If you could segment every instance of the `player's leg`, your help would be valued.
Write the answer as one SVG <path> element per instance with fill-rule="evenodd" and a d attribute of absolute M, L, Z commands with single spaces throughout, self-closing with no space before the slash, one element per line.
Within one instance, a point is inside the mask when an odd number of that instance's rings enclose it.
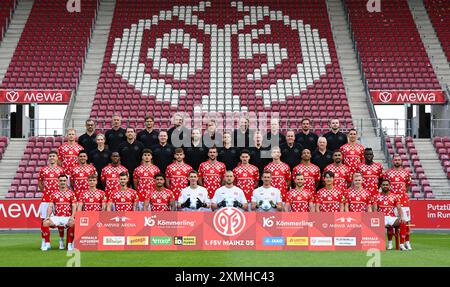
<path fill-rule="evenodd" d="M 70 217 L 67 221 L 66 225 L 68 229 L 67 234 L 67 249 L 68 251 L 72 251 L 74 248 L 73 244 L 74 238 L 74 223 L 72 219 Z"/>
<path fill-rule="evenodd" d="M 59 242 L 59 249 L 61 250 L 65 249 L 64 238 L 64 234 L 65 230 L 64 226 L 59 226 L 57 227 L 59 234 L 60 237 Z"/>
<path fill-rule="evenodd" d="M 40 213 L 42 221 L 41 222 L 41 235 L 42 241 L 41 246 L 41 250 L 45 251 L 51 248 L 50 243 L 50 228 L 44 226 L 44 221 L 47 216 L 47 211 L 49 203 L 45 202 L 42 202 L 40 206 Z"/>
<path fill-rule="evenodd" d="M 407 250 L 409 250 L 405 247 L 406 231 L 406 223 L 402 222 L 400 222 L 400 219 L 397 219 L 394 224 L 394 227 L 399 227 L 400 233 L 400 250 L 404 251 Z"/>
<path fill-rule="evenodd" d="M 392 219 L 390 216 L 385 216 L 385 224 L 387 231 L 388 242 L 388 246 L 387 248 L 388 250 L 392 250 L 393 248 L 392 240 L 394 235 L 394 227 L 391 225 L 393 224 Z"/>
<path fill-rule="evenodd" d="M 51 219 L 43 220 L 43 226 L 47 231 L 48 229 L 48 233 L 45 234 L 45 245 L 41 247 L 42 252 L 43 251 L 46 251 L 50 249 L 51 248 L 50 243 L 50 228 L 55 228 L 56 226 L 54 219 L 54 217 L 49 218 Z"/>

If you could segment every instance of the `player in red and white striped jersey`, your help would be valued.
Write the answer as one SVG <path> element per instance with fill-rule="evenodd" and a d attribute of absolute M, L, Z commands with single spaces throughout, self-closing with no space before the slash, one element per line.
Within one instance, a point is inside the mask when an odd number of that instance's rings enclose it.
<path fill-rule="evenodd" d="M 154 176 L 155 188 L 150 191 L 147 198 L 146 198 L 144 206 L 144 210 L 157 211 L 176 211 L 176 203 L 174 194 L 171 190 L 164 187 L 165 181 L 164 174 L 159 173 Z"/>
<path fill-rule="evenodd" d="M 365 162 L 359 165 L 357 172 L 362 174 L 364 181 L 363 179 L 362 187 L 370 192 L 373 197 L 378 194 L 380 182 L 382 178 L 383 170 L 382 165 L 373 161 L 374 156 L 372 148 L 366 148 L 364 152 L 364 156 Z"/>
<path fill-rule="evenodd" d="M 353 184 L 354 186 L 344 192 L 345 202 L 345 211 L 350 212 L 372 212 L 372 196 L 368 190 L 364 189 L 362 185 L 363 183 L 363 177 L 359 172 L 354 174 Z"/>
<path fill-rule="evenodd" d="M 140 211 L 144 210 L 144 202 L 148 199 L 149 195 L 155 188 L 155 181 L 154 176 L 160 173 L 160 169 L 156 165 L 152 164 L 152 153 L 150 149 L 144 149 L 142 156 L 142 164 L 134 170 L 133 181 L 134 186 L 135 190 L 137 190 L 139 198 L 138 209 Z"/>
<path fill-rule="evenodd" d="M 286 201 L 286 194 L 290 185 L 291 173 L 289 165 L 281 161 L 281 151 L 279 147 L 274 147 L 271 152 L 273 161 L 264 167 L 264 170 L 270 172 L 272 176 L 272 180 L 271 185 L 280 191 L 282 199 L 282 203 Z"/>
<path fill-rule="evenodd" d="M 216 147 L 212 147 L 208 149 L 208 154 L 209 160 L 200 164 L 198 172 L 199 180 L 200 185 L 201 185 L 207 189 L 209 198 L 213 198 L 215 191 L 222 186 L 223 181 L 226 170 L 226 167 L 224 163 L 217 161 L 218 152 Z"/>
<path fill-rule="evenodd" d="M 235 178 L 235 182 L 236 186 L 243 190 L 245 196 L 248 203 L 251 203 L 251 199 L 254 188 L 255 190 L 258 186 L 259 176 L 259 168 L 249 163 L 250 159 L 250 154 L 249 150 L 245 149 L 241 151 L 240 158 L 241 162 L 238 166 L 233 169 L 233 173 Z"/>
<path fill-rule="evenodd" d="M 78 155 L 80 151 L 84 149 L 83 147 L 76 142 L 76 134 L 75 129 L 68 129 L 67 134 L 68 142 L 65 143 L 58 147 L 58 157 L 66 175 L 70 176 L 73 167 L 78 164 Z"/>
<path fill-rule="evenodd" d="M 342 163 L 342 152 L 336 150 L 333 154 L 333 161 L 335 162 L 325 167 L 324 172 L 329 171 L 333 172 L 334 176 L 334 181 L 333 186 L 343 191 L 347 189 L 349 187 L 352 180 L 351 175 L 350 169 L 346 165 Z"/>
<path fill-rule="evenodd" d="M 70 176 L 71 185 L 77 199 L 82 193 L 89 189 L 88 180 L 88 176 L 93 174 L 96 175 L 96 170 L 94 166 L 87 163 L 88 156 L 85 150 L 81 150 L 78 155 L 79 164 L 73 167 Z"/>
<path fill-rule="evenodd" d="M 316 208 L 316 212 L 344 212 L 344 194 L 343 190 L 335 187 L 334 184 L 334 173 L 331 171 L 324 171 L 324 179 L 325 187 L 319 190 L 315 196 Z"/>
<path fill-rule="evenodd" d="M 305 180 L 303 173 L 297 173 L 294 178 L 294 183 L 295 181 L 296 187 L 289 190 L 287 194 L 286 199 L 285 211 L 288 212 L 290 211 L 295 212 L 314 212 L 315 210 L 314 200 L 315 190 L 308 189 L 304 184 Z"/>
<path fill-rule="evenodd" d="M 101 178 L 102 183 L 105 188 L 105 194 L 107 198 L 116 190 L 120 189 L 119 178 L 119 173 L 126 172 L 128 175 L 128 170 L 120 164 L 120 156 L 118 152 L 113 152 L 111 155 L 111 163 L 102 169 Z"/>
<path fill-rule="evenodd" d="M 82 192 L 78 198 L 77 196 L 78 202 L 78 211 L 102 211 L 106 210 L 106 203 L 107 205 L 106 197 L 104 191 L 96 188 L 97 184 L 97 174 L 92 174 L 88 176 L 88 186 L 89 184 L 88 190 Z"/>
<path fill-rule="evenodd" d="M 119 179 L 120 189 L 113 191 L 108 199 L 107 211 L 112 211 L 113 209 L 116 211 L 137 211 L 138 195 L 136 191 L 132 189 L 127 186 L 129 179 L 128 172 L 121 172 L 119 175 Z"/>
<path fill-rule="evenodd" d="M 167 185 L 174 195 L 177 201 L 181 191 L 181 190 L 188 186 L 189 182 L 188 177 L 189 179 L 189 172 L 194 169 L 189 165 L 184 162 L 185 155 L 183 148 L 177 148 L 174 155 L 175 161 L 166 168 L 166 177 Z"/>
<path fill-rule="evenodd" d="M 350 129 L 348 135 L 348 143 L 341 146 L 339 150 L 342 152 L 343 158 L 343 163 L 349 167 L 351 174 L 352 179 L 353 174 L 357 169 L 360 164 L 364 161 L 364 152 L 365 148 L 361 144 L 357 143 L 357 131 L 354 129 Z"/>
<path fill-rule="evenodd" d="M 317 188 L 320 181 L 320 169 L 318 166 L 311 163 L 311 153 L 308 149 L 304 149 L 301 154 L 302 162 L 298 165 L 293 168 L 292 175 L 292 180 L 296 181 L 295 180 L 296 175 L 300 173 L 304 176 L 304 185 L 308 190 L 312 190 L 315 192 Z"/>

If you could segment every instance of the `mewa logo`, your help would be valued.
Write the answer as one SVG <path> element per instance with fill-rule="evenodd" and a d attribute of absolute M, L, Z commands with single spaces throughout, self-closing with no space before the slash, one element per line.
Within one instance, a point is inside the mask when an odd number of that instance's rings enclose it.
<path fill-rule="evenodd" d="M 5 205 L 4 203 L 0 203 L 0 218 L 19 218 L 24 216 L 27 218 L 35 217 L 39 217 L 39 208 L 35 204 L 31 204 L 29 205 L 25 203 L 13 203 L 9 205 Z"/>

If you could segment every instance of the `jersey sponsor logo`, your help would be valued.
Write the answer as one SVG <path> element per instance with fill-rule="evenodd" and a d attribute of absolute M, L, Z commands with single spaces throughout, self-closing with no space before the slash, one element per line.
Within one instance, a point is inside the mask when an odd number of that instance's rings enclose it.
<path fill-rule="evenodd" d="M 227 236 L 234 236 L 239 234 L 244 228 L 246 224 L 246 218 L 243 212 L 237 208 L 229 207 L 225 207 L 216 212 L 213 219 L 213 223 L 214 227 L 218 233 Z"/>
<path fill-rule="evenodd" d="M 356 246 L 356 237 L 335 237 L 334 240 L 334 245 L 337 246 Z"/>
<path fill-rule="evenodd" d="M 124 246 L 125 244 L 125 237 L 123 236 L 104 236 L 103 239 L 103 245 L 112 246 Z"/>
<path fill-rule="evenodd" d="M 286 245 L 289 246 L 308 246 L 309 244 L 309 238 L 307 237 L 287 237 L 286 240 Z"/>
<path fill-rule="evenodd" d="M 127 245 L 134 246 L 144 246 L 149 244 L 149 237 L 147 236 L 127 236 Z"/>

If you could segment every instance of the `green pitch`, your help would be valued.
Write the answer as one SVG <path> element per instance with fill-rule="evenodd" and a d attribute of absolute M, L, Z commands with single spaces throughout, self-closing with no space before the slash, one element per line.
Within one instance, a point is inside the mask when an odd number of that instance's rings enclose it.
<path fill-rule="evenodd" d="M 129 251 L 125 252 L 81 252 L 80 263 L 82 267 L 95 266 L 171 266 L 175 267 L 186 266 L 202 267 L 207 266 L 244 267 L 248 266 L 265 267 L 312 266 L 357 266 L 364 267 L 370 258 L 363 251 L 345 251 L 323 252 L 297 251 L 150 251 L 145 252 L 137 251 Z M 43 253 L 39 248 L 41 240 L 39 234 L 0 234 L 0 266 L 65 266 L 70 258 L 64 250 L 57 250 L 58 244 L 58 238 L 57 234 L 52 233 L 52 250 Z M 412 245 L 414 250 L 406 252 L 396 251 L 381 251 L 381 266 L 385 267 L 392 266 L 450 266 L 450 234 L 412 234 Z"/>

